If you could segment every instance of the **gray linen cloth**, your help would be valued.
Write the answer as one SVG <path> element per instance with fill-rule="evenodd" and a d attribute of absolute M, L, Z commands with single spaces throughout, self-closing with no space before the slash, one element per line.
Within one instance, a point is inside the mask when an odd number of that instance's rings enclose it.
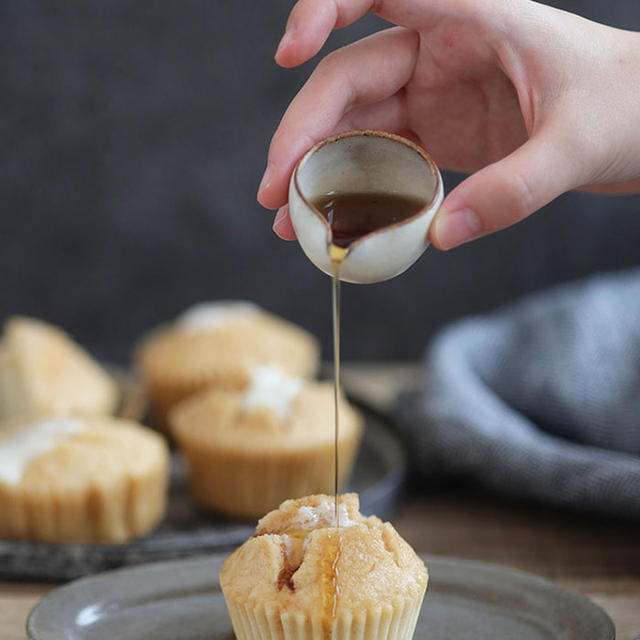
<path fill-rule="evenodd" d="M 449 325 L 436 336 L 426 354 L 422 389 L 401 395 L 395 411 L 399 426 L 407 440 L 412 469 L 425 479 L 453 475 L 511 496 L 615 516 L 640 518 L 640 268 L 625 272 L 595 277 L 535 294 L 486 316 L 472 317 Z"/>

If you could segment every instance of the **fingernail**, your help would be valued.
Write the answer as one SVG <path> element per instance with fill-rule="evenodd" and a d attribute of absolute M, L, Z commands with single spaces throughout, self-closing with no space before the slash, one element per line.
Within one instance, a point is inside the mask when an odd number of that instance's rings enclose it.
<path fill-rule="evenodd" d="M 258 194 L 269 187 L 273 178 L 274 170 L 272 164 L 268 163 L 261 181 L 258 190 Z"/>
<path fill-rule="evenodd" d="M 476 213 L 469 209 L 461 209 L 449 212 L 442 212 L 437 216 L 434 232 L 435 237 L 440 247 L 444 249 L 449 249 L 472 240 L 482 235 L 482 226 L 479 218 Z"/>
<path fill-rule="evenodd" d="M 288 26 L 277 48 L 276 53 L 276 58 L 279 54 L 279 53 L 289 46 L 293 39 L 295 31 L 295 27 L 291 26 Z"/>
<path fill-rule="evenodd" d="M 283 222 L 286 216 L 287 210 L 286 212 L 286 207 L 281 207 L 278 211 L 275 217 L 272 227 L 273 231 L 276 231 L 278 226 Z"/>

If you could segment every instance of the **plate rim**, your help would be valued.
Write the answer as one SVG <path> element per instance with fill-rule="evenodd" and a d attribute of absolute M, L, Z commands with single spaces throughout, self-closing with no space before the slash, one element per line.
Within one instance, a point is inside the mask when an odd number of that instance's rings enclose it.
<path fill-rule="evenodd" d="M 541 575 L 525 570 L 496 563 L 453 556 L 428 554 L 417 554 L 424 560 L 426 565 L 454 566 L 502 576 L 506 573 L 510 576 L 536 586 L 542 590 L 546 589 L 566 596 L 590 609 L 593 614 L 599 616 L 603 624 L 608 628 L 602 630 L 610 635 L 605 640 L 616 640 L 616 629 L 612 619 L 602 606 L 577 589 L 563 585 Z"/>
<path fill-rule="evenodd" d="M 166 575 L 178 568 L 183 570 L 191 565 L 202 568 L 205 564 L 217 570 L 211 574 L 215 584 L 219 585 L 219 571 L 229 554 L 220 552 L 173 560 L 167 560 L 114 569 L 79 578 L 59 587 L 55 588 L 40 599 L 29 612 L 25 626 L 29 640 L 57 640 L 52 636 L 43 634 L 37 629 L 38 618 L 46 613 L 49 606 L 55 606 L 58 599 L 69 593 L 77 592 L 80 584 L 88 585 L 124 575 L 128 576 L 132 573 L 154 573 L 159 572 Z M 616 636 L 615 626 L 610 616 L 600 605 L 578 590 L 557 583 L 547 578 L 531 572 L 499 564 L 452 556 L 428 554 L 420 553 L 419 556 L 427 565 L 431 579 L 433 567 L 437 571 L 452 567 L 463 570 L 502 577 L 507 574 L 525 584 L 529 584 L 542 591 L 551 591 L 569 598 L 574 604 L 579 604 L 595 616 L 599 617 L 602 625 L 603 640 L 615 640 Z"/>

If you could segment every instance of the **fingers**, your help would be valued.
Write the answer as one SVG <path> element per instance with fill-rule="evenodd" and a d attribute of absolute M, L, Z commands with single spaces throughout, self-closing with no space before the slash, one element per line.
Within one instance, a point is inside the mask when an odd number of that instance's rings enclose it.
<path fill-rule="evenodd" d="M 288 204 L 279 209 L 275 217 L 273 225 L 273 230 L 281 239 L 290 241 L 296 239 L 296 235 L 290 218 Z"/>
<path fill-rule="evenodd" d="M 566 191 L 573 189 L 581 184 L 577 162 L 568 154 L 564 153 L 558 142 L 561 138 L 546 135 L 531 140 L 502 160 L 479 171 L 459 185 L 445 200 L 435 218 L 430 230 L 431 240 L 438 249 L 449 249 L 482 236 L 515 224 Z"/>
<path fill-rule="evenodd" d="M 403 88 L 397 93 L 382 101 L 353 108 L 346 112 L 334 129 L 336 133 L 358 129 L 374 129 L 383 130 L 393 133 L 399 133 L 407 128 L 407 114 L 406 95 Z"/>
<path fill-rule="evenodd" d="M 435 15 L 446 13 L 460 17 L 478 14 L 478 0 L 299 0 L 291 11 L 285 32 L 276 52 L 276 60 L 281 66 L 290 67 L 301 64 L 318 53 L 326 41 L 332 30 L 349 25 L 368 13 L 374 13 L 395 24 L 416 30 L 430 23 Z M 483 12 L 490 13 L 494 11 L 494 6 L 504 9 L 504 0 L 482 0 Z"/>
<path fill-rule="evenodd" d="M 352 0 L 348 2 L 343 0 L 299 0 L 291 11 L 285 32 L 276 52 L 276 60 L 282 67 L 291 67 L 301 64 L 319 52 L 333 29 L 351 24 L 368 12 L 374 3 L 374 0 Z"/>
<path fill-rule="evenodd" d="M 323 60 L 289 106 L 271 142 L 267 168 L 258 193 L 258 199 L 266 208 L 278 208 L 286 202 L 288 182 L 295 163 L 302 154 L 315 143 L 332 134 L 350 109 L 382 102 L 394 95 L 409 81 L 414 69 L 418 47 L 418 34 L 405 29 L 397 28 L 382 31 L 332 53 Z M 400 102 L 388 105 L 394 110 L 400 106 Z"/>

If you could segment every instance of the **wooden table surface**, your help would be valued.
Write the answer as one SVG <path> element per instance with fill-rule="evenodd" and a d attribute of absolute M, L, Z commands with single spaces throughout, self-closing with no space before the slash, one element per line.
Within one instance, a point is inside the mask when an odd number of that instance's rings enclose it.
<path fill-rule="evenodd" d="M 602 606 L 615 622 L 618 640 L 635 640 L 640 634 L 640 526 L 626 523 L 618 523 L 569 514 L 538 506 L 515 504 L 470 489 L 432 487 L 406 495 L 393 520 L 400 533 L 417 551 L 476 559 L 530 571 L 580 591 Z M 413 365 L 369 365 L 345 366 L 344 378 L 345 386 L 383 411 L 393 400 L 397 390 L 415 384 L 419 370 Z M 0 640 L 25 640 L 24 626 L 28 613 L 42 595 L 53 587 L 49 585 L 0 582 Z"/>

